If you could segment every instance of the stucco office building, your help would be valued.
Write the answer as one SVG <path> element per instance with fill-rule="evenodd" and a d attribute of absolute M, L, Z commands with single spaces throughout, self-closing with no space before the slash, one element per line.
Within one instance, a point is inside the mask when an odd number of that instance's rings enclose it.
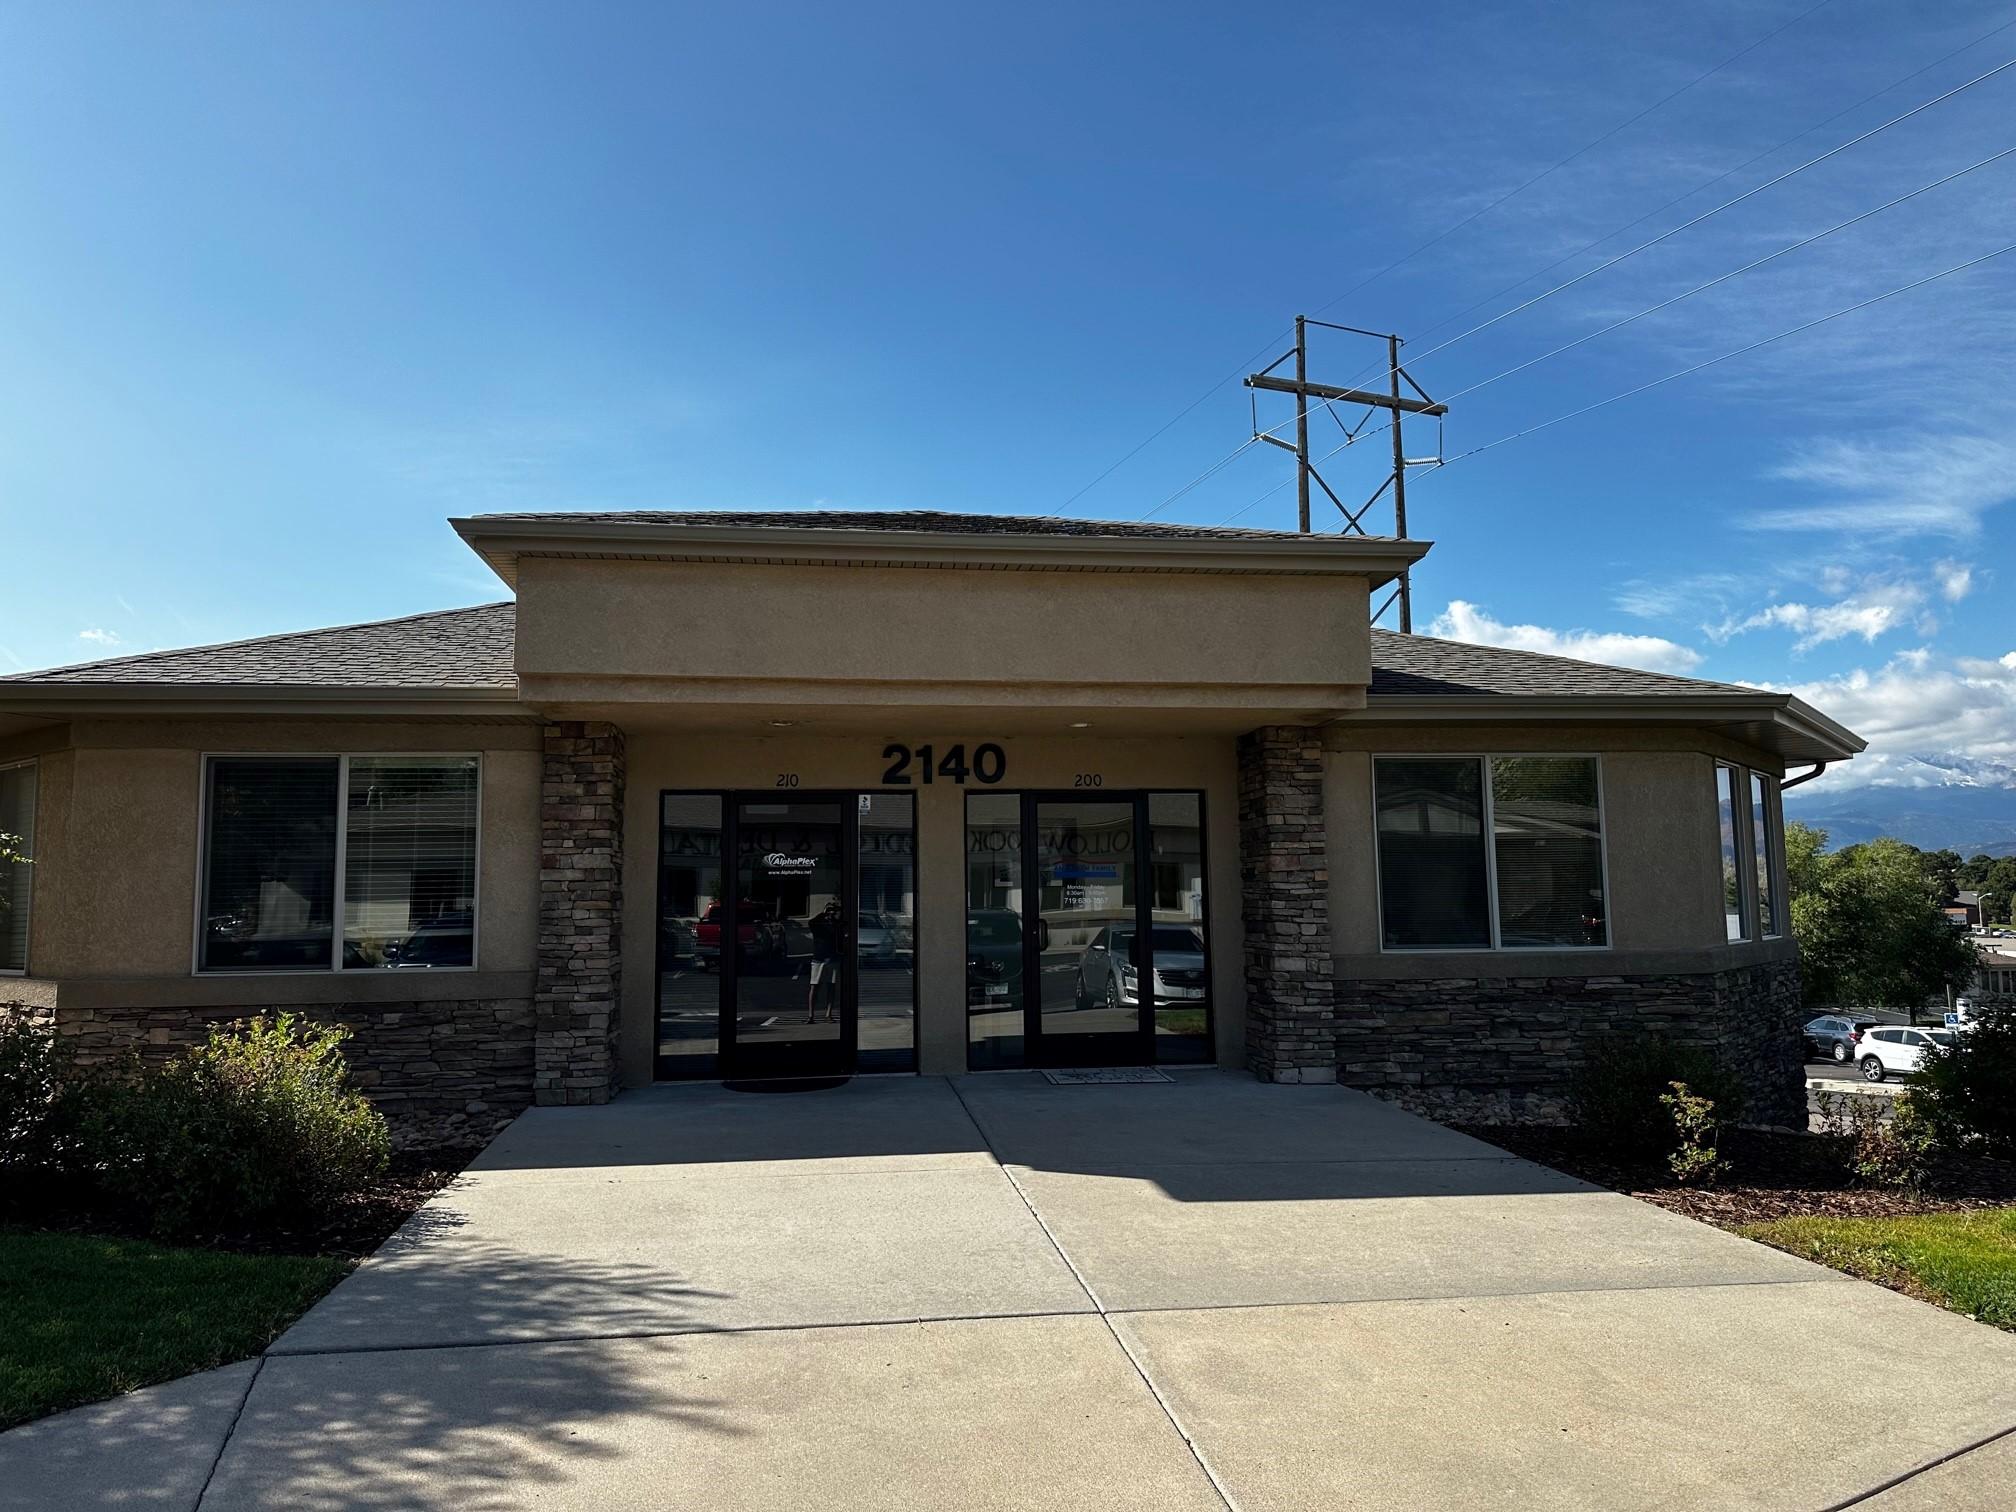
<path fill-rule="evenodd" d="M 0 828 L 28 836 L 35 863 L 0 876 L 0 1001 L 51 1019 L 89 1055 L 176 1044 L 252 1009 L 300 1008 L 353 1026 L 352 1059 L 386 1110 L 427 1131 L 541 1102 L 591 1102 L 656 1079 L 1217 1062 L 1280 1081 L 1335 1081 L 1478 1117 L 1553 1115 L 1582 1044 L 1604 1029 L 1641 1026 L 1708 1044 L 1749 1079 L 1757 1117 L 1796 1118 L 1802 1105 L 1795 954 L 1786 930 L 1777 788 L 1788 767 L 1849 758 L 1862 742 L 1791 696 L 1368 629 L 1371 598 L 1428 549 L 1421 541 L 936 514 L 643 514 L 490 515 L 453 523 L 514 594 L 512 602 L 0 679 Z"/>

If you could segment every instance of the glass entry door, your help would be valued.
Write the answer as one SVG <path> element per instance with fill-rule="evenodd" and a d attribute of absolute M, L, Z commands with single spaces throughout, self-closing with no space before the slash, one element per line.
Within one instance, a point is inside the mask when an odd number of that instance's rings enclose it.
<path fill-rule="evenodd" d="M 1124 798 L 1033 797 L 1033 877 L 1037 925 L 1026 945 L 1025 968 L 1038 991 L 1027 995 L 1031 1063 L 1053 1065 L 1148 1064 L 1153 1058 L 1154 970 L 1143 944 L 1151 925 L 1148 895 L 1140 884 L 1139 847 L 1147 829 L 1144 797 Z"/>
<path fill-rule="evenodd" d="M 854 812 L 838 795 L 797 795 L 782 801 L 743 796 L 733 800 L 731 834 L 736 866 L 720 940 L 727 1005 L 721 1049 L 723 1075 L 730 1078 L 846 1075 L 854 1070 L 858 1036 L 858 998 L 853 946 L 857 928 Z"/>

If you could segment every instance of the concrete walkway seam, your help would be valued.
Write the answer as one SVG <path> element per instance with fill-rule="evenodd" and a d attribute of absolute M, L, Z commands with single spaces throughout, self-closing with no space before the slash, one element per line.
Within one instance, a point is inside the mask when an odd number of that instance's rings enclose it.
<path fill-rule="evenodd" d="M 1822 1508 L 1819 1512 L 1840 1512 L 1868 1502 L 1935 1469 L 1958 1460 L 2016 1434 L 2016 1425 L 2012 1425 L 1943 1455 L 1936 1457 L 1862 1492 Z"/>
<path fill-rule="evenodd" d="M 1094 1306 L 1101 1322 L 1183 1443 L 1198 1467 L 1229 1512 L 1239 1512 L 1238 1505 L 1145 1367 L 1141 1360 L 1113 1324 L 1102 1300 L 1056 1237 L 1008 1166 L 1000 1160 L 991 1139 L 955 1083 L 947 1081 L 1005 1178 Z"/>
<path fill-rule="evenodd" d="M 266 1363 L 267 1355 L 262 1351 L 246 1383 L 237 1406 L 219 1442 L 192 1507 L 192 1512 L 201 1512 L 201 1508 L 230 1442 L 234 1436 L 254 1388 Z"/>

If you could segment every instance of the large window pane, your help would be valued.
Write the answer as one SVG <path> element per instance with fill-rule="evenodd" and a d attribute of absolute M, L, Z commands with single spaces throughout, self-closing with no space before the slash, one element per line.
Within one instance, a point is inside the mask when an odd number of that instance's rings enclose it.
<path fill-rule="evenodd" d="M 1208 1061 L 1213 1058 L 1210 1036 L 1210 991 L 1201 796 L 1195 793 L 1154 793 L 1148 799 L 1152 850 L 1150 871 L 1155 932 L 1155 1059 L 1166 1062 Z"/>
<path fill-rule="evenodd" d="M 1599 946 L 1608 943 L 1596 763 L 1594 758 L 1529 756 L 1491 759 L 1493 837 L 1501 947 L 1508 948 Z"/>
<path fill-rule="evenodd" d="M 25 972 L 33 869 L 27 860 L 12 862 L 0 860 L 0 971 Z M 36 767 L 29 764 L 0 769 L 0 849 L 10 849 L 24 858 L 33 858 L 35 843 Z"/>
<path fill-rule="evenodd" d="M 1019 795 L 1003 793 L 969 794 L 966 806 L 966 995 L 969 1032 L 969 1066 L 974 1069 L 1020 1066 L 1024 1063 L 1023 929 L 1024 907 Z"/>
<path fill-rule="evenodd" d="M 476 757 L 353 756 L 349 759 L 346 804 L 343 965 L 347 968 L 466 968 L 474 965 L 478 764 Z"/>
<path fill-rule="evenodd" d="M 1745 940 L 1749 935 L 1737 828 L 1740 814 L 1736 770 L 1726 765 L 1717 764 L 1716 773 L 1723 897 L 1726 939 L 1731 942 Z"/>
<path fill-rule="evenodd" d="M 914 798 L 911 794 L 860 794 L 857 825 L 859 918 L 855 938 L 859 1025 L 858 1061 L 863 1070 L 903 1071 L 916 1069 L 915 995 L 915 933 L 916 877 Z"/>
<path fill-rule="evenodd" d="M 1751 815 L 1755 877 L 1756 912 L 1760 937 L 1771 937 L 1780 933 L 1777 910 L 1776 861 L 1782 840 L 1782 832 L 1774 821 L 1775 808 L 1771 800 L 1774 796 L 1775 781 L 1753 771 L 1751 775 Z"/>
<path fill-rule="evenodd" d="M 231 757 L 211 761 L 208 801 L 209 827 L 199 965 L 206 970 L 328 969 L 333 963 L 333 910 L 338 810 L 339 761 L 335 758 Z"/>
<path fill-rule="evenodd" d="M 725 904 L 722 882 L 722 799 L 716 794 L 664 794 L 661 807 L 658 943 L 658 1054 L 671 1074 L 708 1075 L 716 1070 L 721 1002 L 720 947 Z"/>
<path fill-rule="evenodd" d="M 1482 762 L 1476 758 L 1388 758 L 1375 761 L 1375 774 L 1382 936 L 1386 948 L 1487 947 L 1490 943 L 1483 816 Z"/>

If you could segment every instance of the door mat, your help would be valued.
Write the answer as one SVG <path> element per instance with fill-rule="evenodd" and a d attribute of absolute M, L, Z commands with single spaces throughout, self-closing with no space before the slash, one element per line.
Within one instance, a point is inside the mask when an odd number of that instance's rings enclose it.
<path fill-rule="evenodd" d="M 1049 1070 L 1042 1073 L 1052 1085 L 1172 1083 L 1174 1078 L 1157 1070 L 1145 1068 L 1098 1068 L 1084 1069 Z"/>

